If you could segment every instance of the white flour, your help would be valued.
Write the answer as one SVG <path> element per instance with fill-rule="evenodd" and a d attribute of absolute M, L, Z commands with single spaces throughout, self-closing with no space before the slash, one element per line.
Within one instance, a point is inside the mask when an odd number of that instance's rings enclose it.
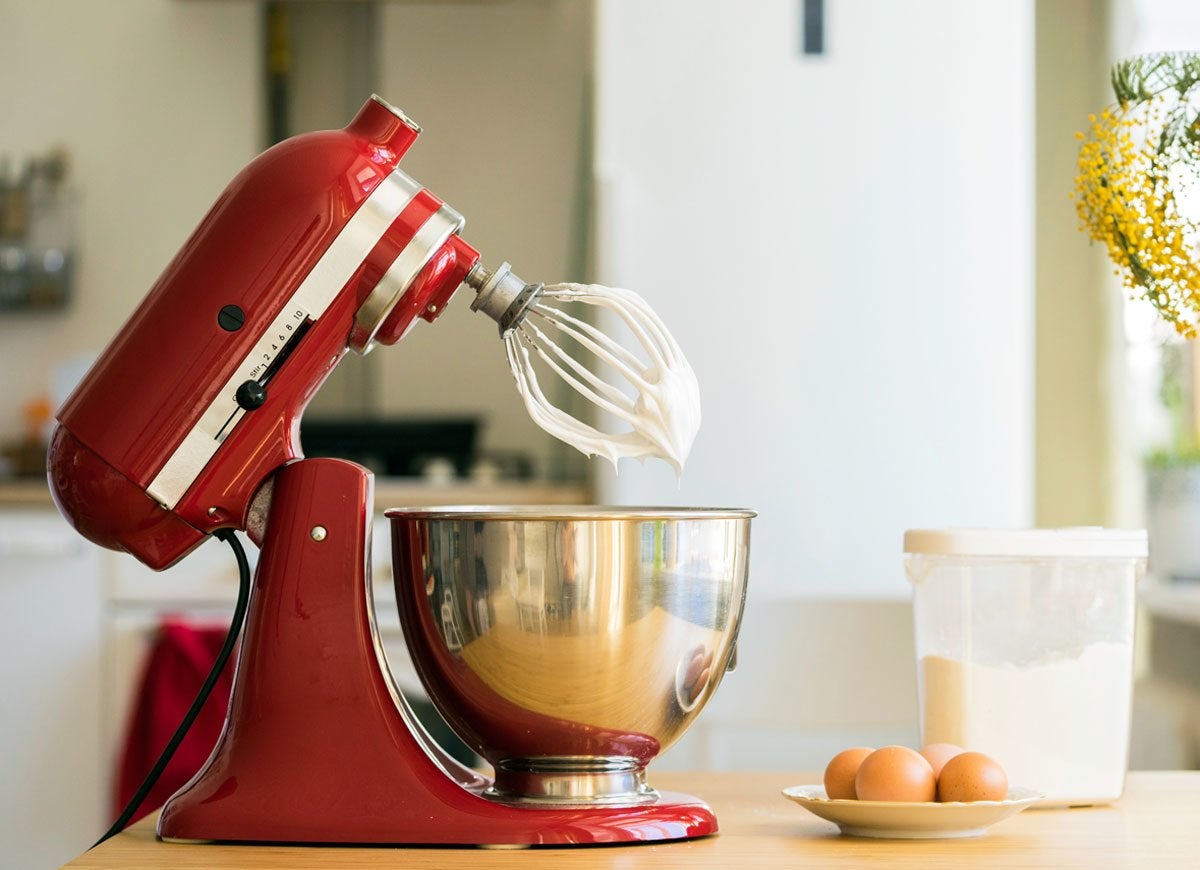
<path fill-rule="evenodd" d="M 621 457 L 643 459 L 656 456 L 668 462 L 680 474 L 700 424 L 700 403 L 698 382 L 680 347 L 659 317 L 641 297 L 632 291 L 598 285 L 560 284 L 546 287 L 521 324 L 506 338 L 507 358 L 529 415 L 541 428 L 589 456 L 599 454 L 616 464 Z M 605 433 L 555 405 L 539 382 L 533 363 L 536 356 L 589 402 L 630 427 L 628 432 Z M 643 353 L 636 354 L 565 308 L 568 303 L 586 303 L 615 313 Z M 564 345 L 591 360 L 580 360 L 564 349 Z M 612 371 L 618 384 L 604 379 Z"/>
<path fill-rule="evenodd" d="M 1099 643 L 1087 647 L 1078 659 L 1065 659 L 1042 665 L 990 667 L 933 656 L 922 658 L 924 705 L 922 743 L 947 742 L 991 756 L 1005 768 L 1011 785 L 1033 788 L 1046 794 L 1045 805 L 1098 804 L 1116 799 L 1122 792 L 1127 759 L 1132 685 L 1131 644 Z"/>

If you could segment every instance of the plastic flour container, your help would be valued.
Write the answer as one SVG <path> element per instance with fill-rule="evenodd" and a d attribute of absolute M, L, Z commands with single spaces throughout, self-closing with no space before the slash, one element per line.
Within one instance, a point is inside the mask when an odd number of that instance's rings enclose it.
<path fill-rule="evenodd" d="M 1136 583 L 1146 570 L 1147 535 L 1144 530 L 1070 528 L 1023 530 L 952 529 L 907 531 L 904 538 L 906 572 L 914 588 L 913 608 L 923 744 L 946 742 L 990 755 L 1005 768 L 1011 786 L 1029 787 L 1044 793 L 1046 806 L 1092 805 L 1114 801 L 1122 795 L 1127 764 L 1131 710 Z"/>

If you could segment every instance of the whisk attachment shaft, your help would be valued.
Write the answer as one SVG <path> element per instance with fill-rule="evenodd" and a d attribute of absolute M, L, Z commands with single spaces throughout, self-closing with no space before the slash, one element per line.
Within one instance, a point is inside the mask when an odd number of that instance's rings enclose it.
<path fill-rule="evenodd" d="M 524 318 L 531 306 L 543 290 L 543 283 L 527 283 L 512 272 L 509 263 L 504 262 L 493 272 L 489 272 L 479 263 L 465 278 L 465 283 L 478 292 L 471 304 L 471 309 L 486 314 L 498 323 L 501 337 L 506 338 Z"/>

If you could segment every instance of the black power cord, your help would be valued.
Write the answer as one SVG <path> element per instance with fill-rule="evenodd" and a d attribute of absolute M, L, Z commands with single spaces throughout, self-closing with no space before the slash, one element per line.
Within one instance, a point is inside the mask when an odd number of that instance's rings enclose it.
<path fill-rule="evenodd" d="M 188 711 L 156 762 L 118 818 L 104 835 L 94 844 L 94 848 L 124 829 L 157 781 L 204 705 L 232 653 L 244 622 L 250 590 L 250 572 L 248 560 L 243 547 L 232 530 L 220 529 L 214 535 L 230 544 L 237 561 L 239 573 L 239 592 L 230 626 L 223 645 L 211 670 Z"/>

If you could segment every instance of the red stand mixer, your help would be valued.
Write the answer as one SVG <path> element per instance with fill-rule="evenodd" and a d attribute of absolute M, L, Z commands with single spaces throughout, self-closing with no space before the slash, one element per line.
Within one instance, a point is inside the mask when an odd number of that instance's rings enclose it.
<path fill-rule="evenodd" d="M 400 340 L 419 318 L 432 322 L 464 282 L 478 291 L 473 306 L 509 328 L 539 291 L 502 267 L 490 273 L 481 266 L 478 253 L 458 236 L 463 218 L 396 167 L 420 129 L 400 111 L 374 96 L 345 129 L 298 136 L 264 152 L 235 178 L 58 414 L 49 454 L 50 487 L 61 512 L 87 539 L 129 553 L 156 570 L 171 566 L 219 529 L 245 530 L 261 548 L 226 726 L 208 764 L 164 806 L 157 833 L 168 840 L 392 844 L 566 844 L 678 839 L 716 832 L 716 818 L 701 800 L 641 788 L 640 770 L 659 749 L 653 737 L 584 725 L 571 738 L 620 748 L 634 762 L 631 799 L 523 801 L 450 758 L 424 732 L 390 678 L 376 635 L 368 569 L 374 480 L 361 466 L 335 459 L 303 459 L 298 441 L 301 412 L 348 348 L 362 353 Z M 396 540 L 398 597 L 415 588 L 405 634 L 420 632 L 428 566 L 416 540 Z M 709 656 L 715 674 L 725 671 L 745 589 L 738 587 L 728 603 L 730 629 Z M 501 703 L 489 708 L 509 731 L 532 733 L 519 708 Z M 747 518 L 737 517 L 739 537 L 725 548 L 744 557 Z M 487 708 L 488 689 L 481 687 L 471 701 Z"/>

